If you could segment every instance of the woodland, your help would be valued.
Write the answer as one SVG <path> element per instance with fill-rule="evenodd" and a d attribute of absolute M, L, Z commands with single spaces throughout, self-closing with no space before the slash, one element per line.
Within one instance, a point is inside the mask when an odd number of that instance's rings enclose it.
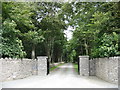
<path fill-rule="evenodd" d="M 120 6 L 120 2 L 79 2 L 75 1 L 77 2 L 2 2 L 2 15 L 0 16 L 2 20 L 1 40 L 2 42 L 0 45 L 1 50 L 2 54 L 2 58 L 8 57 L 13 58 L 29 58 L 34 59 L 38 57 L 36 56 L 48 56 L 49 60 L 51 63 L 64 61 L 67 62 L 77 62 L 79 56 L 85 55 L 89 55 L 91 59 L 92 58 L 98 58 L 107 57 L 120 56 Z M 65 34 L 65 32 L 69 26 L 73 27 L 74 29 L 75 30 L 71 31 L 73 33 L 72 37 L 69 41 Z"/>

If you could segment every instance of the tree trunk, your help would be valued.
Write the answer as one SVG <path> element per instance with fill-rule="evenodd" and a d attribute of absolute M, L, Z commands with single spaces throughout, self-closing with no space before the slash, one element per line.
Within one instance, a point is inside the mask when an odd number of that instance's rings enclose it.
<path fill-rule="evenodd" d="M 50 37 L 46 39 L 45 44 L 46 52 L 49 59 L 49 62 L 53 63 L 52 57 L 53 55 L 54 43 L 54 37 Z"/>
<path fill-rule="evenodd" d="M 86 39 L 84 42 L 85 46 L 86 55 L 88 55 L 88 47 Z"/>
<path fill-rule="evenodd" d="M 83 52 L 83 48 L 84 47 L 80 46 L 80 51 L 81 49 L 80 55 L 84 55 L 83 54 L 84 50 Z"/>
<path fill-rule="evenodd" d="M 35 45 L 33 43 L 32 49 L 31 58 L 34 59 L 35 59 Z"/>
<path fill-rule="evenodd" d="M 62 58 L 62 54 L 61 57 L 61 63 L 63 61 Z"/>

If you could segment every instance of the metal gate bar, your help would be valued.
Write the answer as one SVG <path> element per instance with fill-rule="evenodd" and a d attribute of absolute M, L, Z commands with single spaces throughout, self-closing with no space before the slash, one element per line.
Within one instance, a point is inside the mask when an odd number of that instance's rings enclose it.
<path fill-rule="evenodd" d="M 79 58 L 78 60 L 78 74 L 80 74 L 80 69 L 79 62 Z"/>
<path fill-rule="evenodd" d="M 50 70 L 49 59 L 47 57 L 47 76 L 49 74 Z"/>

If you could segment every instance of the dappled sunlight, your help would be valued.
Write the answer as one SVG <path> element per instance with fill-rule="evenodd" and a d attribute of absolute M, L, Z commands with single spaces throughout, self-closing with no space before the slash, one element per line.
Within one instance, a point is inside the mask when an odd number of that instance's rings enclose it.
<path fill-rule="evenodd" d="M 67 64 L 70 66 L 61 66 L 58 68 L 64 68 L 73 69 L 74 68 L 71 63 Z"/>

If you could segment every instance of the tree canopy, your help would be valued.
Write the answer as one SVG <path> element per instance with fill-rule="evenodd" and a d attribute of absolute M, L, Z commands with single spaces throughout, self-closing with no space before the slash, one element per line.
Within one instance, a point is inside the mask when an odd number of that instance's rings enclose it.
<path fill-rule="evenodd" d="M 25 57 L 34 59 L 39 55 L 47 55 L 49 59 L 50 62 L 59 62 L 65 60 L 63 61 L 70 62 L 76 62 L 78 58 L 79 55 L 89 55 L 91 59 L 92 58 L 104 57 L 119 56 L 120 54 L 120 27 L 119 23 L 120 17 L 119 18 L 120 13 L 119 8 L 120 10 L 119 2 L 79 2 L 75 1 L 75 2 L 24 2 L 3 2 L 2 7 L 2 26 L 3 24 L 2 41 L 3 43 L 0 45 L 2 49 L 2 57 L 12 57 L 21 58 Z M 73 30 L 73 34 L 72 38 L 68 42 L 65 32 L 70 25 L 72 27 L 76 30 Z"/>

